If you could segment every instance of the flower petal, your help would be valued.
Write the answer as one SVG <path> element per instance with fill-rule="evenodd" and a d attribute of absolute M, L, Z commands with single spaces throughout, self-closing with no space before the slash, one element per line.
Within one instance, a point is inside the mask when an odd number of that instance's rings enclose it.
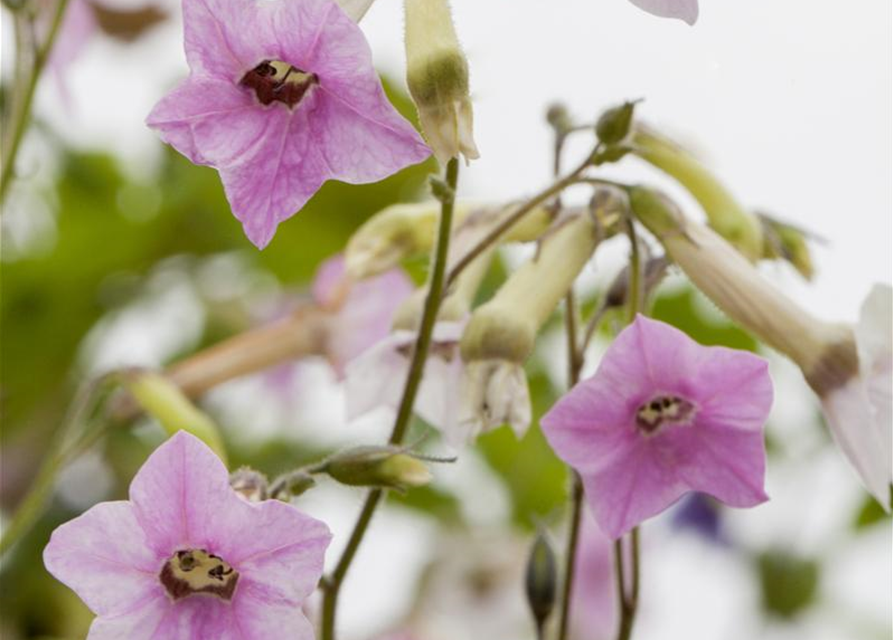
<path fill-rule="evenodd" d="M 612 539 L 617 539 L 644 520 L 664 511 L 681 497 L 690 488 L 676 474 L 671 466 L 660 460 L 655 449 L 640 443 L 612 460 L 596 473 L 589 473 L 582 476 L 587 500 L 602 531 Z"/>
<path fill-rule="evenodd" d="M 100 615 L 111 615 L 128 611 L 163 591 L 158 576 L 163 560 L 161 556 L 151 550 L 131 504 L 123 501 L 99 503 L 80 516 L 58 527 L 54 532 L 43 554 L 44 564 L 52 575 L 76 592 L 92 611 Z"/>
<path fill-rule="evenodd" d="M 272 39 L 263 22 L 257 19 L 256 1 L 252 0 L 183 0 L 184 34 L 186 57 L 193 75 L 210 76 L 236 84 L 245 73 L 264 60 L 266 52 L 264 45 Z"/>
<path fill-rule="evenodd" d="M 381 406 L 396 407 L 399 401 L 401 389 L 408 372 L 409 360 L 400 350 L 412 344 L 414 337 L 410 331 L 397 331 L 375 344 L 349 363 L 346 368 L 345 392 L 348 419 L 353 420 Z"/>
<path fill-rule="evenodd" d="M 768 361 L 748 352 L 721 347 L 703 347 L 702 360 L 690 384 L 691 389 L 688 396 L 698 403 L 697 423 L 721 430 L 735 429 L 761 433 L 771 409 L 774 394 L 772 382 L 768 372 Z"/>
<path fill-rule="evenodd" d="M 87 640 L 155 640 L 178 640 L 176 633 L 169 635 L 162 635 L 166 627 L 170 628 L 170 615 L 172 607 L 172 603 L 166 594 L 159 592 L 156 596 L 146 601 L 139 606 L 116 615 L 108 616 L 100 616 L 95 618 L 90 628 Z"/>
<path fill-rule="evenodd" d="M 196 164 L 219 166 L 226 165 L 253 153 L 254 147 L 264 143 L 268 131 L 276 132 L 284 128 L 286 113 L 283 109 L 262 109 L 251 95 L 229 82 L 213 78 L 191 76 L 163 98 L 153 109 L 146 121 L 148 126 L 158 131 L 163 141 L 171 145 Z"/>
<path fill-rule="evenodd" d="M 844 386 L 836 389 L 822 397 L 822 409 L 835 442 L 856 470 L 865 486 L 886 511 L 890 511 L 891 452 L 882 432 L 883 428 L 891 429 L 889 422 L 884 426 L 876 424 L 866 384 L 858 377 L 854 377 Z"/>
<path fill-rule="evenodd" d="M 676 18 L 684 21 L 690 25 L 694 25 L 697 20 L 699 11 L 698 0 L 629 0 L 636 6 L 645 11 L 661 17 L 672 18 Z"/>
<path fill-rule="evenodd" d="M 314 640 L 313 627 L 300 608 L 286 602 L 281 602 L 251 583 L 247 583 L 244 587 L 234 605 L 234 618 L 241 633 L 240 640 L 276 640 L 288 638 L 290 640 Z"/>
<path fill-rule="evenodd" d="M 155 450 L 133 479 L 130 488 L 130 496 L 138 520 L 146 534 L 146 542 L 161 557 L 169 557 L 176 549 L 192 547 L 206 548 L 214 552 L 221 540 L 219 526 L 232 516 L 233 510 L 248 505 L 230 488 L 228 470 L 210 448 L 193 435 L 180 431 Z"/>

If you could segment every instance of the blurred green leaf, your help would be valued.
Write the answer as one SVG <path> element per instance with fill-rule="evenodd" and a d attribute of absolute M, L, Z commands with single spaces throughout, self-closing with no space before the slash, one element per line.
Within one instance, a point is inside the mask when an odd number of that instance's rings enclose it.
<path fill-rule="evenodd" d="M 866 495 L 853 523 L 853 528 L 857 530 L 863 530 L 879 522 L 891 520 L 891 514 L 885 512 L 884 510 L 874 497 Z"/>
<path fill-rule="evenodd" d="M 757 560 L 764 609 L 769 613 L 784 618 L 792 618 L 812 604 L 818 591 L 820 567 L 816 560 L 797 557 L 782 551 L 772 550 L 762 554 Z"/>

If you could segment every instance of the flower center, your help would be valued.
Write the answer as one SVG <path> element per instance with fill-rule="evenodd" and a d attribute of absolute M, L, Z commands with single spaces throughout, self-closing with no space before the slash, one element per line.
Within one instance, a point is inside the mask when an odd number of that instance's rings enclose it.
<path fill-rule="evenodd" d="M 232 599 L 239 577 L 238 573 L 223 559 L 202 549 L 179 550 L 166 562 L 159 576 L 161 582 L 170 595 L 175 601 L 197 593 L 213 595 L 227 601 Z"/>
<path fill-rule="evenodd" d="M 306 72 L 286 62 L 265 60 L 253 69 L 246 73 L 240 81 L 240 85 L 253 90 L 260 102 L 264 105 L 268 105 L 275 101 L 281 102 L 291 108 L 298 104 L 309 90 L 319 82 L 318 75 Z"/>
<path fill-rule="evenodd" d="M 651 435 L 655 433 L 665 424 L 689 424 L 694 415 L 696 407 L 690 402 L 675 395 L 663 395 L 654 397 L 648 402 L 640 406 L 636 413 L 636 423 L 639 430 L 646 435 Z"/>

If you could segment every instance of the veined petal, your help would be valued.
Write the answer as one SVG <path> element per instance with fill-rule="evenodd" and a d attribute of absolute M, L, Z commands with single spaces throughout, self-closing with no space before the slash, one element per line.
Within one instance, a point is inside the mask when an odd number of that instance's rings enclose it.
<path fill-rule="evenodd" d="M 859 377 L 854 377 L 847 384 L 832 391 L 822 398 L 822 409 L 835 442 L 856 470 L 868 490 L 886 510 L 890 510 L 891 452 L 882 433 L 882 427 L 876 423 L 866 385 Z M 889 423 L 885 427 L 888 431 L 891 427 Z"/>
<path fill-rule="evenodd" d="M 687 484 L 680 479 L 671 467 L 662 463 L 653 448 L 640 445 L 627 450 L 626 455 L 618 456 L 598 472 L 582 476 L 587 500 L 602 531 L 615 541 L 642 521 L 663 511 L 679 499 L 688 489 Z"/>
<path fill-rule="evenodd" d="M 264 60 L 268 52 L 271 35 L 265 24 L 257 18 L 257 0 L 183 0 L 184 32 L 184 42 L 187 61 L 193 74 L 201 76 L 211 76 L 233 83 L 238 82 L 245 73 Z"/>
<path fill-rule="evenodd" d="M 116 615 L 138 608 L 140 604 L 164 593 L 158 577 L 164 558 L 151 550 L 131 504 L 123 501 L 99 503 L 80 516 L 62 525 L 55 530 L 43 554 L 44 564 L 50 573 L 77 593 L 90 609 L 99 615 Z"/>
<path fill-rule="evenodd" d="M 173 551 L 181 548 L 198 547 L 214 552 L 225 538 L 222 525 L 233 516 L 233 511 L 248 506 L 230 488 L 228 471 L 218 457 L 196 437 L 181 430 L 154 451 L 133 479 L 130 488 L 130 496 L 138 521 L 146 534 L 145 543 L 161 557 L 168 558 Z"/>
<path fill-rule="evenodd" d="M 262 591 L 256 590 L 255 585 L 249 582 L 234 605 L 234 618 L 241 634 L 240 639 L 249 640 L 314 640 L 314 629 L 301 609 L 290 604 L 278 601 Z"/>
<path fill-rule="evenodd" d="M 191 76 L 163 98 L 153 109 L 146 121 L 148 126 L 158 131 L 162 139 L 197 164 L 220 166 L 235 162 L 266 141 L 268 132 L 281 133 L 287 114 L 281 109 L 261 110 L 253 97 L 230 82 L 214 78 Z"/>
<path fill-rule="evenodd" d="M 161 635 L 165 627 L 169 627 L 172 604 L 168 596 L 160 589 L 156 595 L 139 606 L 116 615 L 100 616 L 94 619 L 89 630 L 87 640 L 155 640 L 179 640 L 175 635 L 169 636 Z"/>
<path fill-rule="evenodd" d="M 703 358 L 691 382 L 689 397 L 695 399 L 698 405 L 697 422 L 701 425 L 721 432 L 732 429 L 761 433 L 772 406 L 774 394 L 771 378 L 768 372 L 768 361 L 748 352 L 720 347 L 705 347 L 703 351 Z"/>
<path fill-rule="evenodd" d="M 636 6 L 645 11 L 660 17 L 672 18 L 676 18 L 684 21 L 690 25 L 694 25 L 697 20 L 699 12 L 698 0 L 629 0 Z"/>

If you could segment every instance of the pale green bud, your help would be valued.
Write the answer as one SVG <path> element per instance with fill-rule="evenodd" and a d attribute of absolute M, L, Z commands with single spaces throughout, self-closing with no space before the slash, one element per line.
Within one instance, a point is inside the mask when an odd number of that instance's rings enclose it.
<path fill-rule="evenodd" d="M 634 131 L 632 140 L 634 153 L 656 167 L 664 171 L 677 180 L 693 195 L 703 208 L 711 227 L 727 240 L 749 260 L 753 263 L 763 255 L 762 227 L 757 217 L 745 210 L 718 179 L 699 162 L 677 145 L 646 130 L 639 128 Z"/>
<path fill-rule="evenodd" d="M 184 394 L 178 386 L 160 374 L 144 371 L 132 371 L 123 376 L 123 383 L 140 407 L 148 414 L 155 418 L 170 436 L 181 430 L 191 433 L 207 444 L 226 463 L 226 453 L 218 428 L 208 415 L 197 408 Z"/>
<path fill-rule="evenodd" d="M 390 446 L 360 446 L 335 454 L 324 463 L 319 470 L 327 474 L 340 483 L 352 486 L 364 486 L 393 489 L 402 492 L 410 488 L 424 486 L 431 481 L 432 475 L 423 461 L 399 448 Z"/>
<path fill-rule="evenodd" d="M 621 105 L 607 110 L 599 117 L 596 126 L 596 133 L 599 141 L 607 146 L 616 145 L 624 141 L 629 135 L 632 125 L 635 106 L 638 101 L 628 101 Z"/>
<path fill-rule="evenodd" d="M 248 467 L 241 467 L 230 475 L 230 485 L 234 491 L 240 494 L 249 502 L 259 502 L 265 500 L 269 497 L 269 484 L 265 475 L 255 470 Z"/>
<path fill-rule="evenodd" d="M 526 570 L 526 578 L 525 583 L 527 600 L 538 629 L 542 630 L 557 601 L 557 564 L 553 548 L 545 532 L 540 530 L 531 548 Z"/>
<path fill-rule="evenodd" d="M 473 138 L 473 114 L 469 96 L 468 65 L 456 34 L 447 0 L 405 0 L 405 39 L 407 62 L 407 84 L 418 110 L 423 133 L 439 161 L 443 163 L 461 154 L 468 160 L 480 157 Z"/>

